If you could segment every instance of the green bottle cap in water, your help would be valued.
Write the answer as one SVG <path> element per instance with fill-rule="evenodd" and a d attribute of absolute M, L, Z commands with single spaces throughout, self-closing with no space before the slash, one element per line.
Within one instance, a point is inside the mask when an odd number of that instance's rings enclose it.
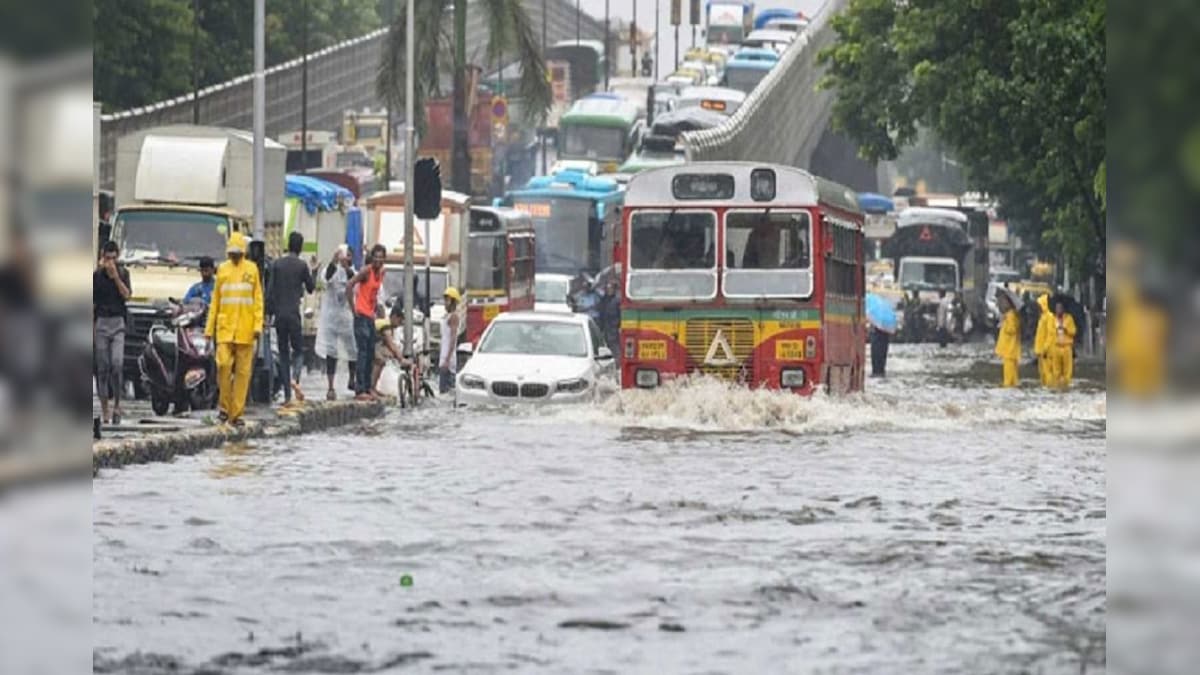
<path fill-rule="evenodd" d="M 405 574 L 400 577 L 400 585 L 403 587 L 410 587 L 413 585 L 413 581 L 412 576 L 408 574 Z"/>

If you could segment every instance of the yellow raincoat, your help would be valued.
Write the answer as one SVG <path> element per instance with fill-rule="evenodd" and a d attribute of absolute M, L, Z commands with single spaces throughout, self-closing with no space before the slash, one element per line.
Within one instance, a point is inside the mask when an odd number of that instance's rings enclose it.
<path fill-rule="evenodd" d="M 1077 330 L 1074 318 L 1069 314 L 1064 312 L 1061 318 L 1051 315 L 1052 325 L 1051 329 L 1049 353 L 1050 371 L 1053 386 L 1062 389 L 1068 388 L 1073 377 L 1073 348 L 1074 340 Z"/>
<path fill-rule="evenodd" d="M 1043 386 L 1049 387 L 1053 385 L 1053 378 L 1050 371 L 1049 350 L 1052 345 L 1055 332 L 1055 326 L 1054 317 L 1048 305 L 1049 299 L 1049 294 L 1043 294 L 1036 299 L 1041 309 L 1038 322 L 1034 346 L 1034 350 L 1038 360 L 1040 378 Z"/>
<path fill-rule="evenodd" d="M 1003 369 L 1002 387 L 1016 387 L 1018 383 L 1018 370 L 1021 353 L 1020 330 L 1020 321 L 1016 311 L 1010 308 L 1005 313 L 997 338 L 995 353 L 1002 359 Z"/>
<path fill-rule="evenodd" d="M 243 256 L 238 263 L 228 260 L 221 263 L 216 272 L 205 333 L 216 341 L 216 360 L 220 410 L 231 423 L 239 420 L 243 413 L 252 375 L 255 342 L 263 328 L 264 317 L 263 294 L 257 265 Z M 230 235 L 227 247 L 227 252 L 246 252 L 247 244 L 243 234 L 235 232 Z"/>

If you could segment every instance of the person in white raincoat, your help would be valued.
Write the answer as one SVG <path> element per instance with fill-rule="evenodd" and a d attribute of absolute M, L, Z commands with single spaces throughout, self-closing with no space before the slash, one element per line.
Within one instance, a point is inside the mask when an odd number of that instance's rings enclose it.
<path fill-rule="evenodd" d="M 316 356 L 325 358 L 328 383 L 327 400 L 336 400 L 334 382 L 338 360 L 346 361 L 349 365 L 349 390 L 355 390 L 357 352 L 353 332 L 353 315 L 346 298 L 346 285 L 355 273 L 347 244 L 342 244 L 336 251 L 333 259 L 322 272 L 321 281 L 324 285 L 315 344 Z"/>

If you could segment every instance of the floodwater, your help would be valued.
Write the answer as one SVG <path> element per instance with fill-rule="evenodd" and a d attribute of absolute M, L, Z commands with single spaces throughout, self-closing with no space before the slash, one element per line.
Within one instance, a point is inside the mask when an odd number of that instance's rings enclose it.
<path fill-rule="evenodd" d="M 840 399 L 747 392 L 712 383 L 655 392 L 625 392 L 591 408 L 506 413 L 435 408 L 391 415 L 361 428 L 255 445 L 234 445 L 177 461 L 103 472 L 94 482 L 94 669 L 107 672 L 172 673 L 447 671 L 670 673 L 862 672 L 1102 672 L 1105 665 L 1105 394 L 1099 382 L 1081 381 L 1070 394 L 1042 393 L 1029 378 L 1019 392 L 995 389 L 1000 373 L 984 346 L 937 347 L 894 345 L 887 381 L 869 380 L 867 394 Z M 1100 366 L 1080 370 L 1100 380 Z"/>

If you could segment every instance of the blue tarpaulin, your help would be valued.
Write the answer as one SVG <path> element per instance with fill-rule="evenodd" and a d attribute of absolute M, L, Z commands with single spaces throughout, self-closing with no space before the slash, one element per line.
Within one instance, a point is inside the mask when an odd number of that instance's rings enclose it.
<path fill-rule="evenodd" d="M 887 213 L 894 210 L 894 202 L 889 198 L 881 194 L 864 192 L 858 194 L 858 198 L 860 206 L 864 211 L 872 213 Z"/>
<path fill-rule="evenodd" d="M 352 207 L 347 211 L 346 224 L 346 243 L 349 247 L 354 269 L 361 269 L 363 261 L 363 243 L 364 239 L 363 224 L 363 215 L 360 207 Z"/>
<path fill-rule="evenodd" d="M 330 211 L 337 210 L 341 201 L 352 201 L 353 195 L 349 190 L 330 182 L 309 176 L 290 174 L 285 177 L 285 197 L 300 199 L 306 211 L 311 214 L 321 211 Z"/>

